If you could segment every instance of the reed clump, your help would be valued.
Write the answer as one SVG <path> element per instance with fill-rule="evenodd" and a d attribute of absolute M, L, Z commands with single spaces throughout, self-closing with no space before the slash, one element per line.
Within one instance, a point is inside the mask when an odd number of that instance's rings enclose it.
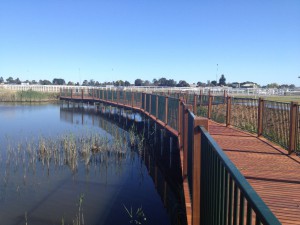
<path fill-rule="evenodd" d="M 41 92 L 31 90 L 23 91 L 16 91 L 0 88 L 0 102 L 44 102 L 55 101 L 59 100 L 59 93 L 55 93 Z"/>

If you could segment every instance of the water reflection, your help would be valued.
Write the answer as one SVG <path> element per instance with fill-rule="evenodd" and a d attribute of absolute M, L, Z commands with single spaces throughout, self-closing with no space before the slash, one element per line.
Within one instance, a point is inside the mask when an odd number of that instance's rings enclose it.
<path fill-rule="evenodd" d="M 150 122 L 146 125 L 146 120 L 136 113 L 125 109 L 118 109 L 102 105 L 85 107 L 70 107 L 53 105 L 41 107 L 35 112 L 35 106 L 25 111 L 15 110 L 16 118 L 21 118 L 25 115 L 28 120 L 33 120 L 35 116 L 47 115 L 46 122 L 35 129 L 45 131 L 49 125 L 49 120 L 56 129 L 52 129 L 51 135 L 47 135 L 47 132 L 41 132 L 34 135 L 23 133 L 22 138 L 10 138 L 11 134 L 6 137 L 0 156 L 0 216 L 2 224 L 24 224 L 27 219 L 29 224 L 62 224 L 62 220 L 67 224 L 72 224 L 78 212 L 78 200 L 83 193 L 84 197 L 82 211 L 86 224 L 130 224 L 130 220 L 124 206 L 136 210 L 141 208 L 147 219 L 143 224 L 185 224 L 185 217 L 182 205 L 182 192 L 180 176 L 180 168 L 175 167 L 178 153 L 174 148 L 171 152 L 169 147 L 175 145 L 175 140 L 170 138 L 166 132 Z M 164 207 L 172 218 L 170 222 Z M 19 130 L 15 128 L 15 133 L 18 134 Z M 12 124 L 16 121 L 7 121 Z M 63 130 L 66 126 L 68 130 Z M 150 137 L 146 141 L 145 137 Z M 16 126 L 20 129 L 25 128 Z M 160 138 L 163 133 L 163 139 Z M 160 146 L 164 146 L 161 150 Z"/>
<path fill-rule="evenodd" d="M 179 151 L 177 147 L 177 139 L 165 130 L 149 119 L 133 111 L 129 110 L 125 111 L 125 113 L 120 113 L 121 109 L 108 106 L 102 105 L 102 110 L 96 110 L 93 108 L 88 107 L 81 109 L 86 113 L 81 118 L 84 122 L 86 116 L 91 116 L 95 122 L 95 115 L 99 114 L 103 115 L 112 122 L 117 121 L 118 127 L 123 125 L 123 129 L 131 131 L 132 127 L 136 127 L 136 130 L 139 134 L 137 144 L 135 144 L 133 148 L 138 152 L 140 161 L 139 176 L 139 183 L 141 184 L 145 175 L 143 174 L 142 165 L 146 165 L 148 172 L 152 179 L 155 187 L 160 196 L 162 201 L 168 212 L 171 219 L 171 224 L 186 224 L 186 218 L 181 173 L 180 166 L 180 158 Z M 69 115 L 64 114 L 62 118 L 68 118 L 68 121 L 74 121 L 74 119 L 80 117 L 80 112 L 76 111 L 76 108 L 66 108 L 62 107 L 60 110 Z M 106 126 L 100 122 L 101 126 L 104 127 Z M 136 119 L 137 117 L 139 122 L 137 124 Z M 102 116 L 100 120 L 105 120 Z"/>

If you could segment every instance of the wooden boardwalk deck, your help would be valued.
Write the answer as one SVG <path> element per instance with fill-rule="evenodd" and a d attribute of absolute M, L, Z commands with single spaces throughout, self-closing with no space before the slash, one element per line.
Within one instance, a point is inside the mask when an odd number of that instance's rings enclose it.
<path fill-rule="evenodd" d="M 210 121 L 209 126 L 209 132 L 216 141 L 249 182 L 279 220 L 283 224 L 300 224 L 300 157 L 295 155 L 287 155 L 287 151 L 276 145 L 262 138 L 258 138 L 254 135 L 243 132 L 236 129 L 227 127 Z"/>

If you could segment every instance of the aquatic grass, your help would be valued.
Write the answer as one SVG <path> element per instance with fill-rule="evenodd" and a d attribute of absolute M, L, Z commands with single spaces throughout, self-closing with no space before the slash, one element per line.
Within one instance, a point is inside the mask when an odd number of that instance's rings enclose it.
<path fill-rule="evenodd" d="M 142 206 L 138 207 L 136 211 L 133 211 L 132 205 L 129 210 L 123 203 L 123 206 L 125 210 L 125 211 L 129 217 L 129 222 L 133 224 L 137 224 L 139 225 L 145 223 L 147 220 L 146 216 L 142 208 Z"/>
<path fill-rule="evenodd" d="M 0 87 L 0 102 L 37 102 L 54 101 L 58 101 L 59 99 L 59 93 L 55 93 L 41 92 L 31 90 L 23 91 L 16 91 L 5 89 L 1 89 Z"/>
<path fill-rule="evenodd" d="M 73 221 L 73 225 L 84 225 L 84 220 L 83 209 L 82 205 L 83 205 L 84 198 L 84 194 L 82 192 L 79 197 L 77 207 L 78 205 L 78 213 L 76 215 L 74 220 Z"/>

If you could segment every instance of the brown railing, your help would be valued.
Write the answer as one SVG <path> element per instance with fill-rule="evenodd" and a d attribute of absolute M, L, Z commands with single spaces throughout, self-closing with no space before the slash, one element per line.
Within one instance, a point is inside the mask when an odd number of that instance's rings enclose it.
<path fill-rule="evenodd" d="M 300 153 L 300 114 L 299 116 L 300 107 L 296 102 L 287 103 L 271 101 L 267 101 L 261 98 L 260 99 L 244 98 L 238 98 L 222 95 L 224 96 L 216 96 L 199 94 L 199 95 L 191 94 L 187 96 L 187 94 L 180 94 L 179 97 L 183 98 L 186 104 L 191 105 L 195 114 L 229 126 L 233 126 L 246 131 L 257 134 L 258 136 L 262 136 L 280 145 L 287 150 L 289 155 L 293 152 Z"/>
<path fill-rule="evenodd" d="M 61 100 L 86 101 L 100 102 L 122 106 L 131 107 L 144 113 L 178 137 L 179 147 L 181 151 L 182 167 L 182 173 L 184 181 L 188 183 L 188 188 L 189 196 L 185 196 L 191 201 L 191 225 L 230 224 L 245 224 L 252 224 L 252 220 L 257 224 L 265 224 L 274 225 L 281 224 L 249 184 L 212 138 L 206 130 L 208 129 L 208 120 L 202 117 L 195 116 L 192 110 L 207 104 L 207 116 L 214 118 L 221 118 L 214 114 L 222 115 L 222 122 L 224 122 L 224 116 L 226 111 L 226 123 L 230 122 L 231 103 L 231 99 L 224 96 L 219 97 L 207 96 L 181 96 L 177 98 L 153 94 L 116 91 L 116 93 L 109 90 L 82 90 L 81 95 L 73 95 L 72 91 L 65 90 L 61 90 Z M 293 111 L 298 112 L 298 106 L 295 110 L 292 106 L 289 111 L 291 111 L 290 118 L 295 117 Z M 299 130 L 299 127 L 290 127 L 290 134 Z M 263 101 L 259 105 L 260 111 L 264 106 Z M 185 100 L 194 104 L 186 104 Z M 248 102 L 245 107 L 249 107 Z M 200 98 L 200 106 L 198 103 Z"/>
<path fill-rule="evenodd" d="M 227 121 L 227 125 L 232 125 L 239 128 L 252 133 L 257 133 L 258 117 L 257 118 L 258 106 L 258 100 L 256 99 L 242 98 L 232 98 L 228 97 L 229 106 L 229 113 L 230 113 L 229 117 L 230 121 Z"/>

